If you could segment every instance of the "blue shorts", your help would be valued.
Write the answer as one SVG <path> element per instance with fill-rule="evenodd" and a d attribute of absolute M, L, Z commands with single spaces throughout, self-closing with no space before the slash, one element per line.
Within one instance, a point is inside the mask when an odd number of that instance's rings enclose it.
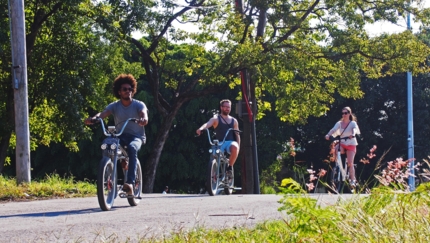
<path fill-rule="evenodd" d="M 221 147 L 221 151 L 226 152 L 229 154 L 231 153 L 230 149 L 232 142 L 235 142 L 233 141 L 225 141 L 222 145 Z"/>

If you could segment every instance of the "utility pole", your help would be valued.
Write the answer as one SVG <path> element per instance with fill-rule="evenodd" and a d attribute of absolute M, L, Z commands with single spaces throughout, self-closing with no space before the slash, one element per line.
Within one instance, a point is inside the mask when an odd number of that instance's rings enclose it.
<path fill-rule="evenodd" d="M 27 63 L 25 27 L 24 2 L 23 0 L 9 0 L 8 4 L 9 10 L 10 29 L 11 35 L 12 59 L 12 84 L 14 92 L 14 110 L 15 122 L 16 144 L 16 176 L 18 184 L 25 183 L 29 183 L 31 179 L 30 170 L 30 158 L 29 121 L 28 106 Z"/>
<path fill-rule="evenodd" d="M 410 160 L 409 167 L 409 172 L 410 174 L 408 180 L 409 187 L 410 191 L 415 191 L 415 183 L 414 154 L 414 143 L 413 120 L 413 97 L 412 78 L 412 74 L 409 70 L 407 73 L 407 99 L 408 121 L 408 135 L 407 139 L 408 147 L 408 159 Z M 411 31 L 412 31 L 411 25 L 410 14 L 409 12 L 407 15 L 407 29 Z"/>
<path fill-rule="evenodd" d="M 260 194 L 259 172 L 258 167 L 257 144 L 256 140 L 255 117 L 257 111 L 256 107 L 255 88 L 250 79 L 250 72 L 247 68 L 240 71 L 241 79 L 242 100 L 238 104 L 239 115 L 242 119 L 243 123 L 243 137 L 241 146 L 243 153 L 242 160 L 242 192 L 245 194 Z M 243 15 L 243 4 L 242 0 L 235 0 L 236 10 L 239 14 Z"/>

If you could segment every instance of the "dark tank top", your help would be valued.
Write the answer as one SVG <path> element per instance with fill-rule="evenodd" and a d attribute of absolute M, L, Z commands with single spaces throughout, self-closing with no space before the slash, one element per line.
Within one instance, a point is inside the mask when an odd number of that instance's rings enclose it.
<path fill-rule="evenodd" d="M 223 141 L 224 137 L 227 132 L 228 129 L 233 128 L 234 128 L 234 120 L 233 118 L 230 124 L 227 124 L 223 123 L 221 116 L 222 115 L 218 115 L 218 125 L 215 129 L 216 137 L 221 143 Z M 234 135 L 234 131 L 230 131 L 227 136 L 225 141 L 235 141 Z"/>

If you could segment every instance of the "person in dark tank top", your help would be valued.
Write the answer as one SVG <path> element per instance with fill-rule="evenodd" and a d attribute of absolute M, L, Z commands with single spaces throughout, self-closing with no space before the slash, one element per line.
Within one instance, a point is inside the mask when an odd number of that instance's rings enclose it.
<path fill-rule="evenodd" d="M 220 100 L 220 114 L 213 117 L 206 123 L 196 130 L 196 134 L 200 135 L 201 131 L 209 128 L 214 127 L 216 133 L 216 137 L 219 141 L 223 141 L 228 129 L 232 128 L 235 130 L 239 130 L 238 121 L 234 117 L 230 116 L 232 102 L 228 99 Z M 221 150 L 230 154 L 229 161 L 229 165 L 227 169 L 227 175 L 233 178 L 232 168 L 235 163 L 239 153 L 240 143 L 240 137 L 238 132 L 228 132 L 226 139 L 221 148 Z"/>

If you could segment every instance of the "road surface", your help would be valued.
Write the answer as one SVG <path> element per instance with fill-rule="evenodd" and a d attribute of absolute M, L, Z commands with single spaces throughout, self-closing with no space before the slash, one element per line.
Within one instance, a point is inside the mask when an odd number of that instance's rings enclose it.
<path fill-rule="evenodd" d="M 167 237 L 173 232 L 184 231 L 202 227 L 218 229 L 236 227 L 252 227 L 261 222 L 286 218 L 285 213 L 277 211 L 281 204 L 277 202 L 283 197 L 279 195 L 243 195 L 239 194 L 214 196 L 202 195 L 166 194 L 145 194 L 137 207 L 130 207 L 126 199 L 117 198 L 111 211 L 101 211 L 96 197 L 67 199 L 57 199 L 23 202 L 0 202 L 0 242 L 136 242 L 140 239 L 156 237 L 158 238 Z M 322 204 L 333 204 L 339 196 L 323 194 L 310 194 Z"/>

